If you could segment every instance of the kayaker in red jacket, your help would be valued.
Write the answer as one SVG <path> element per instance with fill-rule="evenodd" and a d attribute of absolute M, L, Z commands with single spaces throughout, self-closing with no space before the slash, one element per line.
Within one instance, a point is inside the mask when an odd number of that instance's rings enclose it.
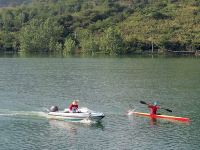
<path fill-rule="evenodd" d="M 78 104 L 79 100 L 75 100 L 68 106 L 70 107 L 68 107 L 70 112 L 74 112 L 72 113 L 78 112 Z"/>
<path fill-rule="evenodd" d="M 161 108 L 157 105 L 157 102 L 152 103 L 154 104 L 148 104 L 148 108 L 150 109 L 150 114 L 152 115 L 156 115 L 157 114 L 157 110 Z"/>

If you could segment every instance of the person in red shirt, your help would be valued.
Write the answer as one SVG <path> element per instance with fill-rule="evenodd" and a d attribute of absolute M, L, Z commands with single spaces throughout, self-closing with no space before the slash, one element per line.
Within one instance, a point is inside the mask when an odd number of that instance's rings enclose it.
<path fill-rule="evenodd" d="M 75 100 L 68 106 L 70 107 L 68 107 L 70 112 L 74 112 L 72 113 L 78 112 L 78 104 L 79 100 Z"/>
<path fill-rule="evenodd" d="M 152 103 L 154 104 L 148 104 L 148 108 L 150 109 L 150 115 L 156 115 L 157 114 L 157 110 L 161 108 L 157 105 L 157 102 Z"/>

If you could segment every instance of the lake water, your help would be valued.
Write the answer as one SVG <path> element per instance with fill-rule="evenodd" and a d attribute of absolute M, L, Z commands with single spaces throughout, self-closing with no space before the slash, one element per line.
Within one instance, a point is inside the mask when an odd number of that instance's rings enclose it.
<path fill-rule="evenodd" d="M 25 150 L 29 149 L 34 150 L 61 150 L 70 149 L 121 150 L 161 150 L 200 150 L 200 59 L 195 57 L 191 58 L 137 58 L 132 57 L 112 58 L 104 58 L 100 57 L 92 58 L 88 57 L 84 58 L 73 57 L 65 58 L 5 58 L 1 57 L 0 62 L 0 149 L 5 150 Z M 62 109 L 68 106 L 73 99 L 80 99 L 79 107 L 87 107 L 93 110 L 102 112 L 107 116 L 99 123 L 92 124 L 84 123 L 72 123 L 46 119 L 45 110 L 53 105 L 57 105 Z M 192 120 L 189 124 L 173 122 L 165 120 L 157 120 L 157 122 L 151 122 L 150 118 L 131 116 L 127 116 L 127 111 L 132 107 L 141 112 L 148 112 L 146 106 L 139 103 L 140 100 L 148 102 L 158 101 L 159 105 L 173 110 L 173 114 L 163 110 L 158 111 L 162 114 L 188 117 Z"/>

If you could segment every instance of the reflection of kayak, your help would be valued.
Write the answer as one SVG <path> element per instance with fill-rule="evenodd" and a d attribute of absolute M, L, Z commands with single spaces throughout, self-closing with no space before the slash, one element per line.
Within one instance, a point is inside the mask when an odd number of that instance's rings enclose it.
<path fill-rule="evenodd" d="M 155 119 L 157 118 L 164 119 L 174 120 L 184 122 L 188 122 L 191 120 L 189 118 L 179 117 L 174 116 L 162 115 L 150 115 L 149 113 L 145 113 L 132 111 L 133 112 L 129 112 L 129 114 L 134 114 L 140 116 L 145 116 Z"/>
<path fill-rule="evenodd" d="M 64 111 L 59 111 L 49 112 L 48 114 L 48 118 L 61 120 L 72 121 L 80 121 L 84 120 L 99 121 L 106 116 L 103 113 L 99 112 L 95 112 L 86 108 L 80 108 L 78 112 L 74 113 L 70 112 L 65 109 Z"/>

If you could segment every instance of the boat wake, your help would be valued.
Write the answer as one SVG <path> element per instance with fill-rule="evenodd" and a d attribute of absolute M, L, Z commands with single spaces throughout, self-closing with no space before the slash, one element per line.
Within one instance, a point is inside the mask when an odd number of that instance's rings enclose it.
<path fill-rule="evenodd" d="M 0 109 L 0 116 L 4 116 L 6 117 L 13 116 L 20 117 L 18 116 L 23 117 L 23 116 L 26 117 L 35 117 L 33 118 L 37 117 L 42 118 L 47 118 L 47 116 L 48 116 L 46 112 L 34 111 L 14 111 L 6 109 Z"/>
<path fill-rule="evenodd" d="M 42 108 L 43 111 L 16 111 L 5 109 L 0 109 L 0 117 L 14 117 L 25 118 L 40 119 L 50 119 L 50 121 L 56 120 L 57 119 L 52 119 L 48 114 L 49 110 L 46 108 Z M 78 121 L 66 121 L 66 120 L 63 122 L 69 122 L 85 124 L 95 124 L 96 122 L 96 121 L 85 119 Z M 83 110 L 88 111 L 88 109 L 87 108 L 83 108 Z"/>

